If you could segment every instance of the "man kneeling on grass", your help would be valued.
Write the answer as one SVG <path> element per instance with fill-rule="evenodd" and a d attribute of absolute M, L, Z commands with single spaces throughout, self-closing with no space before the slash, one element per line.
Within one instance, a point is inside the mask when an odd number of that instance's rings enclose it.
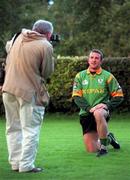
<path fill-rule="evenodd" d="M 84 140 L 85 145 L 88 152 L 97 152 L 97 157 L 108 154 L 107 147 L 110 143 L 114 148 L 115 149 L 120 149 L 120 145 L 119 144 L 116 140 L 113 134 L 108 132 L 108 127 L 107 123 L 110 117 L 109 112 L 110 111 L 116 108 L 123 100 L 123 93 L 121 88 L 115 77 L 109 72 L 101 68 L 102 61 L 103 59 L 103 55 L 101 51 L 96 49 L 95 49 L 90 52 L 89 56 L 88 61 L 89 66 L 88 69 L 82 71 L 77 74 L 74 81 L 73 90 L 73 97 L 74 101 L 80 109 L 80 123 L 82 127 Z"/>

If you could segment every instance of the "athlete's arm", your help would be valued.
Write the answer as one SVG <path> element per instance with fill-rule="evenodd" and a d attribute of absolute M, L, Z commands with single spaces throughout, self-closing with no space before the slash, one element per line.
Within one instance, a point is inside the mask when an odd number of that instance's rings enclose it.
<path fill-rule="evenodd" d="M 116 97 L 112 97 L 110 101 L 106 102 L 104 102 L 107 106 L 110 111 L 114 110 L 116 107 L 117 107 L 123 102 L 124 98 L 123 96 L 118 96 Z"/>
<path fill-rule="evenodd" d="M 88 103 L 85 99 L 84 97 L 76 96 L 73 97 L 74 101 L 78 107 L 86 111 L 86 112 L 90 110 L 90 107 Z"/>
<path fill-rule="evenodd" d="M 108 82 L 108 88 L 110 97 L 108 101 L 107 102 L 103 102 L 101 103 L 105 103 L 107 106 L 109 110 L 113 110 L 121 104 L 124 99 L 124 97 L 122 89 L 115 77 L 111 74 L 110 76 L 110 80 Z"/>

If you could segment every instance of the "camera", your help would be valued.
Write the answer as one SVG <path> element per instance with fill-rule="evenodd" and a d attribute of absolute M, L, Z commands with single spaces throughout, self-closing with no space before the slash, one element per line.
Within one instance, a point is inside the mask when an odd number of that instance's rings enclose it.
<path fill-rule="evenodd" d="M 55 46 L 56 44 L 60 42 L 61 38 L 60 39 L 60 35 L 56 34 L 52 34 L 51 38 L 50 39 L 51 44 Z"/>

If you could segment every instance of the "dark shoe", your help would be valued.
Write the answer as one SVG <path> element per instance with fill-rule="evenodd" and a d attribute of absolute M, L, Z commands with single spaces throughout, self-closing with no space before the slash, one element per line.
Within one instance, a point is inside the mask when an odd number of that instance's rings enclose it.
<path fill-rule="evenodd" d="M 33 168 L 32 170 L 26 172 L 31 173 L 36 173 L 44 171 L 43 170 L 43 168 L 35 168 L 37 167 Z"/>
<path fill-rule="evenodd" d="M 107 155 L 108 151 L 105 149 L 100 149 L 97 153 L 97 155 L 95 156 L 100 157 L 106 155 Z"/>
<path fill-rule="evenodd" d="M 113 134 L 114 133 L 109 133 L 108 136 L 110 139 L 110 143 L 113 147 L 115 149 L 120 149 L 120 145 L 116 140 Z"/>
<path fill-rule="evenodd" d="M 19 169 L 12 169 L 12 171 L 19 172 Z"/>

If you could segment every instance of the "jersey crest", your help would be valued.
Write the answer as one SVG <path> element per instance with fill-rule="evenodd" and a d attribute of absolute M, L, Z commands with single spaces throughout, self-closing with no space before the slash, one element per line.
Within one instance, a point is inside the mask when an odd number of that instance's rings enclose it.
<path fill-rule="evenodd" d="M 103 83 L 103 79 L 101 78 L 99 78 L 98 81 L 99 84 L 102 84 Z"/>

